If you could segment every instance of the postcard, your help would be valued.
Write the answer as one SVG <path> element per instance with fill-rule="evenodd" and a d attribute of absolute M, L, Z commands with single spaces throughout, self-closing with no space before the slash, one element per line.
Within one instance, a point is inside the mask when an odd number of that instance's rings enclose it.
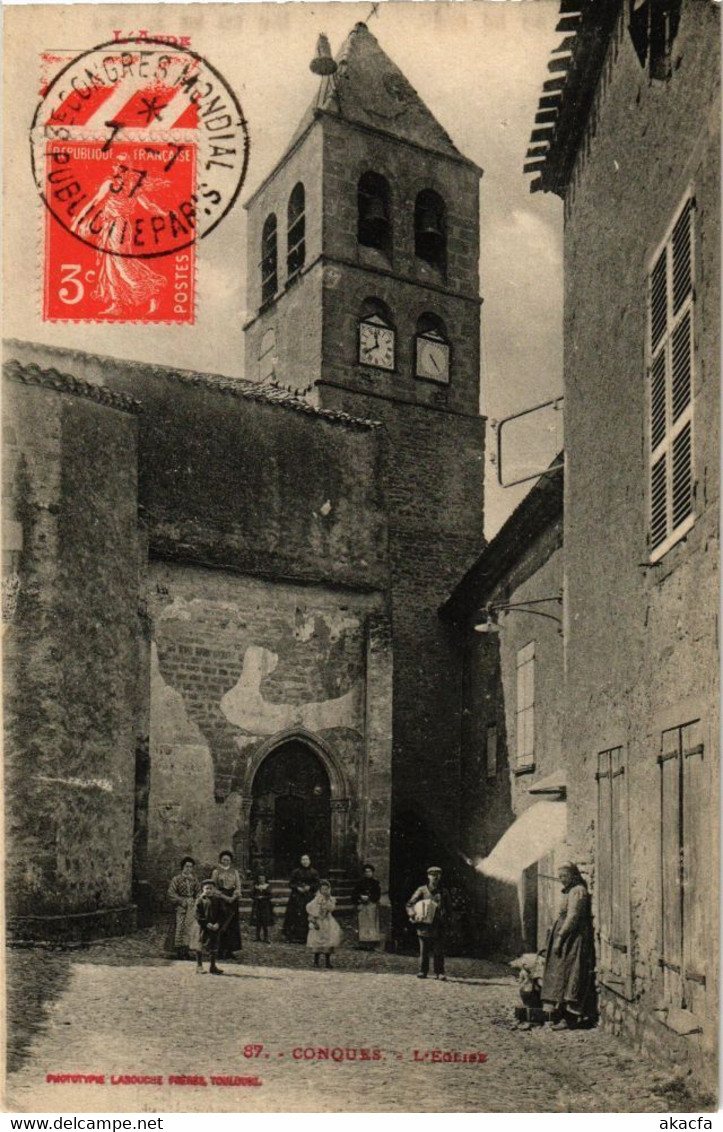
<path fill-rule="evenodd" d="M 145 1113 L 228 1112 L 708 1112 L 718 1104 L 718 639 L 720 248 L 720 5 L 708 0 L 559 0 L 370 3 L 31 5 L 5 8 L 4 134 L 3 637 L 7 1039 L 6 1110 L 24 1113 Z"/>

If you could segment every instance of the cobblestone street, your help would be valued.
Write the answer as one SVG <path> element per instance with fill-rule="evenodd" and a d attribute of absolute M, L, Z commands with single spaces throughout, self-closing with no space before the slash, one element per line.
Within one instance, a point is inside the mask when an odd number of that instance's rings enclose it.
<path fill-rule="evenodd" d="M 511 1022 L 518 993 L 506 968 L 479 960 L 450 959 L 448 983 L 416 980 L 413 956 L 364 954 L 343 948 L 330 971 L 312 969 L 306 948 L 274 943 L 268 947 L 244 941 L 243 961 L 226 963 L 224 978 L 196 977 L 192 963 L 171 962 L 159 956 L 160 933 L 149 932 L 70 953 L 35 950 L 11 952 L 9 967 L 11 1012 L 28 1019 L 28 987 L 45 983 L 45 1005 L 35 1008 L 30 1029 L 12 1028 L 23 1048 L 15 1048 L 6 1101 L 12 1111 L 494 1111 L 662 1111 L 682 1103 L 664 1096 L 673 1076 L 669 1066 L 653 1067 L 600 1031 L 554 1032 L 547 1028 L 521 1032 Z M 487 1054 L 485 1064 L 414 1061 L 414 1050 Z M 105 1074 L 106 1084 L 47 1084 L 47 1074 Z M 163 1076 L 163 1085 L 110 1085 L 110 1074 Z M 340 1048 L 344 1061 L 299 1059 L 294 1050 Z M 210 1077 L 259 1077 L 260 1086 L 213 1085 Z M 169 1085 L 170 1075 L 202 1076 L 208 1085 Z M 361 1061 L 361 1050 L 380 1050 L 380 1060 Z M 244 1046 L 261 1045 L 260 1057 L 244 1057 Z"/>

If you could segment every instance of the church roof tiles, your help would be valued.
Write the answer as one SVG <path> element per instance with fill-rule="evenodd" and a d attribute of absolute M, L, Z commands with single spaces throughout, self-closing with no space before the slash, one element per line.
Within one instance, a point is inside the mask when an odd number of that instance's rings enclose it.
<path fill-rule="evenodd" d="M 379 422 L 355 417 L 343 411 L 319 408 L 306 400 L 300 393 L 272 383 L 258 383 L 211 374 L 195 372 L 77 352 L 77 356 L 88 362 L 98 363 L 101 369 L 128 374 L 138 373 L 144 377 L 172 380 L 188 386 L 202 387 L 212 392 L 252 401 L 268 403 L 358 429 L 372 429 L 380 427 Z M 33 362 L 23 362 L 11 357 L 3 366 L 4 376 L 11 381 L 42 386 L 46 388 L 88 398 L 115 408 L 138 412 L 142 410 L 142 402 L 125 393 L 116 391 L 100 383 L 86 381 L 52 367 L 41 367 Z M 68 355 L 68 366 L 72 366 L 72 356 L 75 352 L 53 347 L 53 355 Z M 32 349 L 32 344 L 19 343 L 24 354 L 26 346 Z M 6 342 L 6 351 L 11 349 L 15 342 Z"/>

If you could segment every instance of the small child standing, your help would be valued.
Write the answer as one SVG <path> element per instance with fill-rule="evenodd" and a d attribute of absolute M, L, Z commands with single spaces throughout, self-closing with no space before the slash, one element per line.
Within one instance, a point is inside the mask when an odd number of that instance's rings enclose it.
<path fill-rule="evenodd" d="M 197 963 L 196 973 L 204 973 L 202 960 L 204 946 L 208 950 L 210 961 L 209 974 L 221 976 L 224 972 L 217 967 L 216 961 L 219 945 L 219 935 L 225 911 L 225 903 L 219 894 L 212 879 L 207 879 L 202 882 L 202 891 L 196 902 L 195 910 L 196 930 L 192 933 L 191 948 L 195 951 Z"/>
<path fill-rule="evenodd" d="M 306 911 L 309 917 L 309 928 L 306 945 L 314 952 L 314 966 L 319 967 L 320 956 L 324 954 L 327 968 L 332 968 L 331 956 L 335 948 L 341 943 L 342 935 L 340 927 L 333 915 L 337 900 L 331 895 L 331 886 L 329 880 L 321 880 L 318 893 L 306 907 Z"/>
<path fill-rule="evenodd" d="M 256 941 L 263 939 L 264 943 L 269 943 L 268 930 L 273 923 L 274 915 L 273 910 L 271 885 L 267 883 L 265 875 L 261 873 L 257 878 L 252 890 L 252 902 L 251 923 L 256 927 Z"/>

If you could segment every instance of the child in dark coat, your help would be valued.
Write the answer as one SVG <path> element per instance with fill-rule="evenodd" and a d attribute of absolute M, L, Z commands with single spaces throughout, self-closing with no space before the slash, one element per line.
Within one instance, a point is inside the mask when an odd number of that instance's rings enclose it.
<path fill-rule="evenodd" d="M 260 941 L 263 937 L 264 942 L 269 943 L 268 932 L 269 927 L 273 924 L 274 916 L 272 901 L 272 890 L 264 874 L 259 874 L 252 890 L 252 902 L 251 923 L 256 927 L 256 940 Z"/>
<path fill-rule="evenodd" d="M 217 967 L 216 961 L 219 945 L 219 935 L 226 910 L 225 902 L 218 892 L 212 879 L 202 881 L 202 891 L 196 902 L 195 911 L 197 930 L 192 941 L 192 947 L 195 951 L 197 963 L 196 973 L 204 973 L 202 960 L 204 947 L 208 950 L 210 961 L 209 973 L 213 975 L 222 975 L 223 971 Z"/>

